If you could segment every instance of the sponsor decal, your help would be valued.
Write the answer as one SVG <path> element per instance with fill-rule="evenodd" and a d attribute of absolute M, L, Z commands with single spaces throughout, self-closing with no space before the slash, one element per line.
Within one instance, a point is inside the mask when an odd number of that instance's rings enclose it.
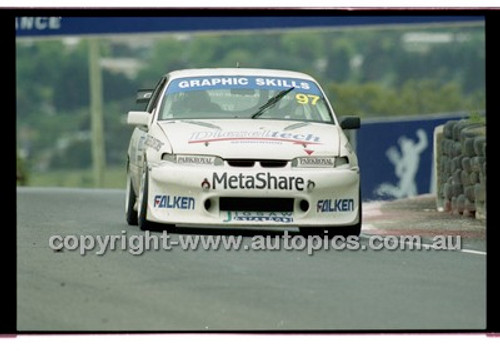
<path fill-rule="evenodd" d="M 207 178 L 204 178 L 204 179 L 201 184 L 202 189 L 205 190 L 209 190 L 211 187 L 211 185 Z"/>
<path fill-rule="evenodd" d="M 300 133 L 294 133 L 279 131 L 269 131 L 271 130 L 263 131 L 224 131 L 218 130 L 216 131 L 199 131 L 192 133 L 188 140 L 188 143 L 227 142 L 257 142 L 261 143 L 270 142 L 279 142 L 281 143 L 286 142 L 305 146 L 313 144 L 321 144 L 319 136 L 310 133 L 306 134 Z"/>
<path fill-rule="evenodd" d="M 351 198 L 340 199 L 329 199 L 319 200 L 317 203 L 317 212 L 349 212 L 354 210 L 354 200 Z"/>
<path fill-rule="evenodd" d="M 150 135 L 147 135 L 144 141 L 144 145 L 145 145 L 154 149 L 157 151 L 161 150 L 159 149 L 165 144 L 162 142 L 158 139 Z"/>
<path fill-rule="evenodd" d="M 177 158 L 177 163 L 180 164 L 185 164 L 204 165 L 214 165 L 215 159 L 215 157 L 209 156 L 186 156 L 178 155 Z"/>
<path fill-rule="evenodd" d="M 238 221 L 243 222 L 261 222 L 284 223 L 293 223 L 293 212 L 259 212 L 237 211 L 227 211 L 227 218 L 224 219 L 223 222 L 234 222 Z"/>
<path fill-rule="evenodd" d="M 137 146 L 137 151 L 139 152 L 144 150 L 144 146 L 146 139 L 146 135 L 141 135 L 138 141 Z"/>
<path fill-rule="evenodd" d="M 154 207 L 157 208 L 177 209 L 184 210 L 194 210 L 195 206 L 195 199 L 192 197 L 179 196 L 163 195 L 155 195 L 154 198 Z"/>
<path fill-rule="evenodd" d="M 178 87 L 182 89 L 198 87 L 213 87 L 236 86 L 248 86 L 249 82 L 248 77 L 214 77 L 210 78 L 197 78 L 182 80 L 178 82 Z"/>
<path fill-rule="evenodd" d="M 297 158 L 298 162 L 298 166 L 305 167 L 334 167 L 334 158 L 332 157 L 313 157 L 309 158 L 305 157 L 299 157 L 301 158 Z"/>
<path fill-rule="evenodd" d="M 52 30 L 56 31 L 61 29 L 62 17 L 15 17 L 15 27 L 16 31 L 33 31 L 31 32 L 40 31 L 48 31 Z"/>
<path fill-rule="evenodd" d="M 172 81 L 169 86 L 167 93 L 174 93 L 182 91 L 202 90 L 211 89 L 258 89 L 279 90 L 291 88 L 305 93 L 320 94 L 320 90 L 314 82 L 309 80 L 293 78 L 273 77 L 245 76 L 211 76 L 205 77 L 180 78 Z"/>
<path fill-rule="evenodd" d="M 314 189 L 316 185 L 314 181 L 310 180 L 308 180 L 307 185 L 307 189 L 310 193 L 313 189 L 314 191 Z"/>
<path fill-rule="evenodd" d="M 304 191 L 307 182 L 308 188 L 312 181 L 306 182 L 305 178 L 293 176 L 274 176 L 269 172 L 260 172 L 253 175 L 247 175 L 240 173 L 237 175 L 230 175 L 226 172 L 221 174 L 214 172 L 212 176 L 212 184 L 205 178 L 202 183 L 202 188 L 207 189 L 213 188 L 215 191 L 217 187 L 225 189 L 249 189 L 284 190 L 291 190 Z"/>

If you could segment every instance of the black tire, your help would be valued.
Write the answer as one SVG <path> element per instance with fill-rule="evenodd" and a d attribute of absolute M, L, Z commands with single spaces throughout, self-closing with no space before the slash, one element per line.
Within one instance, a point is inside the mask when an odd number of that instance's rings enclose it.
<path fill-rule="evenodd" d="M 360 214 L 360 219 L 358 223 L 354 225 L 350 226 L 340 226 L 318 227 L 300 227 L 300 235 L 315 235 L 332 237 L 337 236 L 349 237 L 352 236 L 359 236 L 361 231 L 362 220 Z"/>
<path fill-rule="evenodd" d="M 141 186 L 139 192 L 140 192 L 138 206 L 138 225 L 140 229 L 144 231 L 149 230 L 153 230 L 155 227 L 154 223 L 147 220 L 147 214 L 148 192 L 148 172 L 147 167 L 145 164 L 141 181 Z"/>
<path fill-rule="evenodd" d="M 344 227 L 345 236 L 359 236 L 361 232 L 362 222 L 362 205 L 361 190 L 359 193 L 359 220 L 357 224 L 352 226 Z"/>
<path fill-rule="evenodd" d="M 126 220 L 129 225 L 137 225 L 138 223 L 138 213 L 134 208 L 137 198 L 133 188 L 132 181 L 127 169 L 127 186 L 126 193 L 125 208 L 126 212 L 125 214 L 126 216 Z"/>
<path fill-rule="evenodd" d="M 350 226 L 337 227 L 331 228 L 334 232 L 334 235 L 340 235 L 345 237 L 354 236 L 359 236 L 361 232 L 362 220 L 361 201 L 360 204 L 359 221 L 357 224 Z"/>

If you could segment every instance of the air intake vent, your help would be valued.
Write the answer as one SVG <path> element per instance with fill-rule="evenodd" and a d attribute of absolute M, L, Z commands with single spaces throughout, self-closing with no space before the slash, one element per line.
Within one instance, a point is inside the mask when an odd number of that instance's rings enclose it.
<path fill-rule="evenodd" d="M 226 160 L 229 166 L 234 167 L 245 167 L 249 168 L 253 167 L 257 164 L 260 164 L 261 167 L 266 168 L 281 168 L 285 167 L 288 163 L 288 161 L 286 160 L 262 160 L 242 159 L 230 159 Z"/>
<path fill-rule="evenodd" d="M 261 160 L 260 163 L 261 166 L 265 168 L 281 168 L 286 166 L 288 162 L 287 160 Z"/>
<path fill-rule="evenodd" d="M 228 165 L 229 165 L 232 167 L 252 167 L 255 165 L 255 161 L 254 160 L 236 159 L 229 159 L 231 160 L 227 160 Z"/>
<path fill-rule="evenodd" d="M 288 212 L 292 212 L 294 207 L 294 198 L 255 198 L 233 197 L 221 197 L 219 200 L 219 209 L 222 211 L 254 211 L 271 212 L 275 211 Z"/>

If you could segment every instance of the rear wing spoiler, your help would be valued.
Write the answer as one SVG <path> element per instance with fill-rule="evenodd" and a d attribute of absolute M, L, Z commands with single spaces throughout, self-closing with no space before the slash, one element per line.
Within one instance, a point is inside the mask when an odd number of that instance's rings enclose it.
<path fill-rule="evenodd" d="M 140 89 L 137 91 L 136 98 L 136 103 L 139 104 L 144 103 L 148 103 L 153 93 L 154 89 Z"/>

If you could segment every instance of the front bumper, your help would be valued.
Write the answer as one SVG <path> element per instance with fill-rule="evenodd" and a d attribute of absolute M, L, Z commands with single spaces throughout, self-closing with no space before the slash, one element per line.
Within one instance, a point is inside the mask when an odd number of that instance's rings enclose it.
<path fill-rule="evenodd" d="M 283 168 L 264 168 L 258 167 L 248 168 L 223 166 L 217 167 L 201 167 L 185 166 L 167 163 L 149 166 L 147 217 L 149 221 L 168 224 L 183 225 L 246 227 L 276 226 L 281 227 L 340 226 L 356 225 L 360 220 L 360 200 L 359 196 L 360 182 L 359 168 L 302 169 L 289 167 Z"/>

